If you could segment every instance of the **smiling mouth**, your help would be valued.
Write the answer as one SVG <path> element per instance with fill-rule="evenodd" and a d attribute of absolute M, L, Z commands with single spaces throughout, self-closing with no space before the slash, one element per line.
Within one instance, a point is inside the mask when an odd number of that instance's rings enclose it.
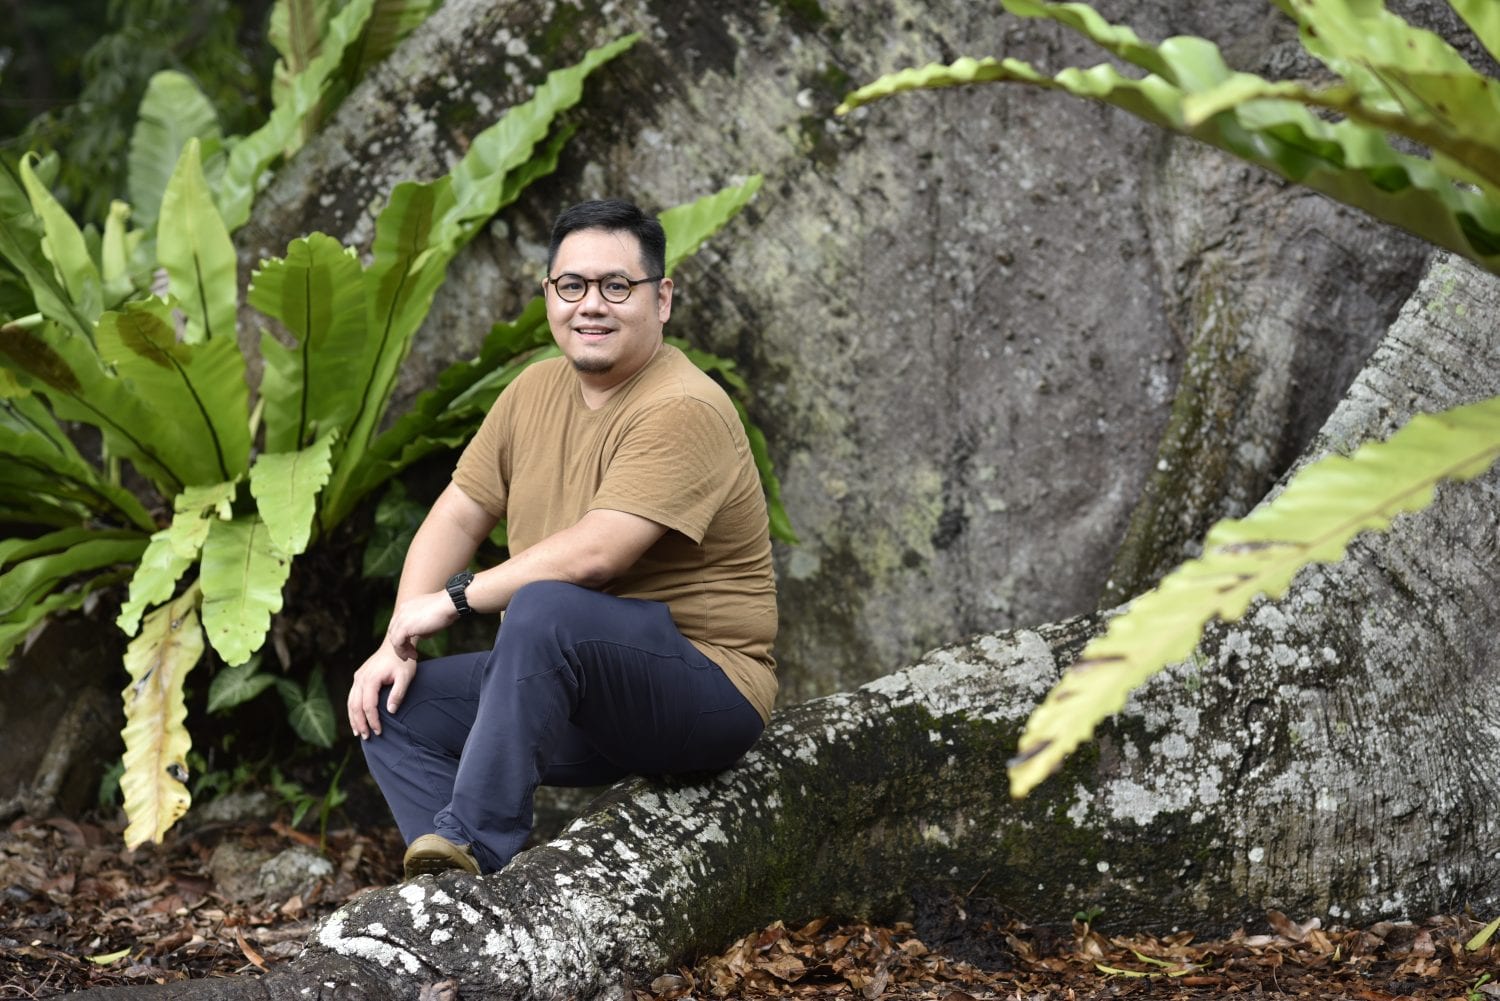
<path fill-rule="evenodd" d="M 615 331 L 607 328 L 575 328 L 575 334 L 582 338 L 595 340 L 604 338 Z"/>

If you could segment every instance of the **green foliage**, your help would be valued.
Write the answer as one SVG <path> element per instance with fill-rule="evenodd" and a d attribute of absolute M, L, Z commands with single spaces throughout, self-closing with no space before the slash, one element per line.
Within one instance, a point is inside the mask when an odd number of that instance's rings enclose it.
<path fill-rule="evenodd" d="M 367 578 L 395 578 L 400 574 L 408 547 L 425 516 L 427 508 L 409 497 L 400 480 L 393 480 L 375 508 L 370 538 L 362 556 L 362 575 Z"/>
<path fill-rule="evenodd" d="M 242 223 L 254 190 L 251 183 L 275 158 L 292 155 L 340 103 L 353 86 L 438 6 L 433 0 L 278 0 L 272 7 L 265 36 L 257 42 L 260 26 L 242 24 L 243 12 L 266 9 L 217 0 L 110 0 L 107 31 L 72 68 L 81 81 L 50 97 L 58 107 L 41 113 L 22 130 L 16 125 L 0 125 L 0 133 L 20 132 L 14 148 L 60 151 L 63 202 L 79 219 L 103 219 L 112 193 L 128 190 L 141 227 L 153 224 L 160 193 L 188 137 L 205 141 L 205 171 L 216 187 L 227 165 L 231 168 L 222 187 L 230 200 L 220 207 L 232 230 Z M 18 7 L 21 27 L 54 46 L 79 38 L 78 27 L 103 22 L 101 0 L 55 0 Z M 15 62 L 20 73 L 50 53 L 27 47 Z M 224 155 L 240 145 L 245 147 L 231 165 Z M 229 137 L 246 129 L 244 141 Z M 68 91 L 80 87 L 75 102 Z"/>
<path fill-rule="evenodd" d="M 304 552 L 310 542 L 316 510 L 316 497 L 331 473 L 330 457 L 338 432 L 336 424 L 307 448 L 295 451 L 267 452 L 260 454 L 250 469 L 249 486 L 258 510 L 265 521 L 272 545 L 290 557 Z"/>
<path fill-rule="evenodd" d="M 70 526 L 33 539 L 8 539 L 0 544 L 0 655 L 8 656 L 36 626 L 50 616 L 81 607 L 93 592 L 124 580 L 128 573 L 119 568 L 139 557 L 144 547 L 138 534 L 125 530 L 102 531 Z M 82 577 L 82 583 L 72 587 L 70 582 Z"/>
<path fill-rule="evenodd" d="M 1090 924 L 1102 914 L 1104 913 L 1104 908 L 1098 905 L 1091 905 L 1076 912 L 1073 916 L 1073 920 L 1086 925 Z"/>
<path fill-rule="evenodd" d="M 473 139 L 467 155 L 449 175 L 432 182 L 400 184 L 377 214 L 369 262 L 322 233 L 295 240 L 282 258 L 262 262 L 253 275 L 246 302 L 280 325 L 286 339 L 263 335 L 265 367 L 259 402 L 250 400 L 239 343 L 232 214 L 249 211 L 235 191 L 254 189 L 251 175 L 231 181 L 241 149 L 284 139 L 275 113 L 267 133 L 235 143 L 215 182 L 203 153 L 217 142 L 201 116 L 193 128 L 141 130 L 142 141 L 183 145 L 160 196 L 155 226 L 131 230 L 123 208 L 107 238 L 90 242 L 49 194 L 43 161 L 27 156 L 15 176 L 0 175 L 0 204 L 15 223 L 0 240 L 0 252 L 26 282 L 40 313 L 0 324 L 0 468 L 9 482 L 55 479 L 55 488 L 34 498 L 0 491 L 17 524 L 61 527 L 34 540 L 13 540 L 0 549 L 0 653 L 7 653 L 37 621 L 135 570 L 117 623 L 135 637 L 127 657 L 138 683 L 127 694 L 125 797 L 131 844 L 160 837 L 189 805 L 182 682 L 208 643 L 224 666 L 210 682 L 210 711 L 221 711 L 275 686 L 301 739 L 328 747 L 336 735 L 332 705 L 319 668 L 304 683 L 260 674 L 255 665 L 296 556 L 351 513 L 362 498 L 421 454 L 466 438 L 506 380 L 537 355 L 534 338 L 547 335 L 543 310 L 523 315 L 526 343 L 505 334 L 522 326 L 500 325 L 495 348 L 515 355 L 495 372 L 455 366 L 473 376 L 448 400 L 461 410 L 396 423 L 407 449 L 382 448 L 376 436 L 402 366 L 452 258 L 486 221 L 557 162 L 556 118 L 579 100 L 586 75 L 633 44 L 632 36 L 589 53 L 578 65 L 552 73 L 532 98 Z M 673 213 L 678 259 L 734 215 L 760 184 L 752 182 Z M 167 297 L 129 293 L 113 306 L 104 289 L 140 256 L 167 275 Z M 107 464 L 103 471 L 83 459 L 58 427 L 58 417 L 91 425 L 101 433 Z M 353 20 L 330 32 L 290 91 L 345 48 L 356 31 Z M 117 463 L 130 464 L 157 492 L 146 506 L 117 484 Z M 140 192 L 153 192 L 159 158 L 142 149 Z M 152 100 L 193 100 L 168 78 Z M 372 0 L 354 0 L 332 18 L 353 17 Z M 147 507 L 173 512 L 165 527 L 148 514 Z"/>
<path fill-rule="evenodd" d="M 260 656 L 256 654 L 239 665 L 226 667 L 215 674 L 210 684 L 206 708 L 209 713 L 223 712 L 249 701 L 276 683 L 277 679 L 272 675 L 260 671 Z"/>
<path fill-rule="evenodd" d="M 320 838 L 325 840 L 330 814 L 347 800 L 347 795 L 340 787 L 339 783 L 349 758 L 347 751 L 330 778 L 327 791 L 321 796 L 308 790 L 304 785 L 284 775 L 279 768 L 273 766 L 270 771 L 270 786 L 282 801 L 292 812 L 290 823 L 293 828 L 298 827 L 315 806 L 319 820 Z"/>
<path fill-rule="evenodd" d="M 270 51 L 263 45 L 241 46 L 258 34 L 256 26 L 243 24 L 244 5 L 227 0 L 52 0 L 16 5 L 17 27 L 29 33 L 11 65 L 5 66 L 4 90 L 42 102 L 31 122 L 8 120 L 0 125 L 0 134 L 16 137 L 0 144 L 15 154 L 29 149 L 60 153 L 62 166 L 54 185 L 68 209 L 80 219 L 102 220 L 113 197 L 125 190 L 130 138 L 142 97 L 156 72 L 170 70 L 192 78 L 214 106 L 223 110 L 223 125 L 231 131 L 247 127 L 264 114 Z M 51 63 L 69 44 L 87 47 L 59 81 L 37 72 L 28 80 L 18 79 L 32 62 Z M 166 167 L 175 163 L 177 151 L 173 149 Z"/>
<path fill-rule="evenodd" d="M 235 324 L 236 291 L 235 286 L 236 258 L 229 228 L 217 210 L 200 165 L 199 142 L 196 138 L 189 141 L 163 194 L 157 240 L 157 260 L 168 276 L 170 289 L 187 319 L 185 342 L 190 345 L 218 337 L 232 338 Z"/>
<path fill-rule="evenodd" d="M 207 640 L 228 666 L 245 663 L 262 644 L 295 556 L 319 530 L 346 516 L 356 498 L 324 489 L 337 468 L 346 479 L 363 475 L 364 452 L 350 441 L 368 437 L 386 406 L 400 364 L 452 257 L 511 187 L 474 160 L 436 183 L 401 185 L 377 218 L 373 259 L 367 268 L 336 242 L 317 234 L 293 244 L 288 259 L 263 268 L 253 302 L 301 337 L 296 351 L 269 351 L 268 404 L 262 411 L 267 447 L 250 463 L 252 414 L 235 327 L 237 311 L 234 249 L 201 160 L 202 139 L 190 136 L 162 193 L 154 246 L 172 293 L 104 308 L 100 267 L 107 242 L 92 247 L 43 184 L 40 161 L 27 156 L 0 196 L 12 220 L 0 250 L 30 287 L 41 314 L 0 325 L 0 362 L 5 368 L 0 445 L 15 444 L 0 457 L 7 481 L 44 479 L 54 472 L 69 491 L 6 496 L 19 524 L 91 523 L 8 545 L 0 599 L 5 654 L 48 612 L 78 605 L 91 590 L 119 579 L 121 565 L 141 561 L 119 621 L 131 633 L 145 617 L 146 629 L 131 645 L 131 662 L 172 666 L 170 673 L 152 673 L 151 699 L 127 698 L 125 793 L 132 840 L 155 839 L 187 808 L 186 786 L 162 760 L 185 772 L 186 732 L 181 726 L 181 681 Z M 507 116 L 473 145 L 497 171 L 538 175 L 527 159 L 553 118 L 578 100 L 584 75 L 628 46 L 628 39 L 593 54 L 578 67 L 554 73 L 536 100 Z M 59 417 L 96 426 L 108 454 L 129 462 L 172 504 L 172 523 L 159 531 L 137 501 L 81 458 L 55 423 Z M 294 727 L 308 739 L 331 741 L 327 695 L 320 681 L 288 699 Z M 195 564 L 190 620 L 173 593 Z M 123 251 L 129 234 L 121 231 L 113 242 Z"/>
<path fill-rule="evenodd" d="M 300 147 L 303 126 L 326 108 L 325 97 L 329 82 L 345 53 L 355 42 L 368 19 L 373 0 L 351 0 L 327 23 L 317 56 L 274 93 L 274 105 L 266 122 L 253 132 L 232 144 L 219 191 L 219 206 L 229 230 L 237 229 L 248 217 L 259 177 L 281 154 L 290 155 Z"/>
<path fill-rule="evenodd" d="M 285 258 L 263 261 L 253 276 L 248 295 L 249 304 L 268 317 L 279 318 L 295 344 L 289 348 L 268 333 L 262 335 L 261 352 L 265 364 L 261 387 L 268 450 L 283 451 L 303 447 L 323 428 L 346 427 L 358 410 L 360 399 L 353 381 L 343 376 L 358 367 L 367 343 L 361 269 L 354 250 L 321 233 L 291 243 Z"/>
<path fill-rule="evenodd" d="M 147 531 L 155 527 L 148 513 L 133 494 L 108 479 L 84 459 L 39 398 L 21 387 L 9 369 L 0 368 L 0 453 L 10 457 L 5 482 L 0 483 L 0 521 L 62 526 L 75 524 L 91 513 Z"/>
<path fill-rule="evenodd" d="M 202 590 L 202 622 L 209 641 L 228 666 L 243 663 L 259 648 L 270 625 L 271 616 L 282 608 L 282 589 L 291 571 L 291 555 L 276 546 L 265 523 L 258 513 L 229 519 L 208 519 L 208 533 L 201 550 L 199 579 Z"/>
<path fill-rule="evenodd" d="M 839 112 L 903 91 L 991 82 L 1018 82 L 1105 101 L 1164 128 L 1197 138 L 1424 237 L 1500 275 L 1500 82 L 1475 71 L 1447 42 L 1390 14 L 1378 0 L 1273 0 L 1298 23 L 1303 45 L 1340 78 L 1331 86 L 1268 80 L 1229 69 L 1215 45 L 1188 35 L 1151 45 L 1080 3 L 1001 0 L 1009 12 L 1060 22 L 1145 74 L 1129 77 L 1107 63 L 1045 75 L 1020 59 L 969 59 L 891 74 L 848 95 Z M 1340 560 L 1349 541 L 1360 531 L 1386 529 L 1395 513 L 1425 508 L 1439 482 L 1477 477 L 1500 457 L 1499 397 L 1432 416 L 1419 415 L 1386 442 L 1366 445 L 1349 458 L 1332 456 L 1302 469 L 1282 493 L 1242 520 L 1221 522 L 1209 532 L 1201 558 L 1186 562 L 1112 621 L 1106 633 L 1090 644 L 1029 720 L 1010 770 L 1012 795 L 1024 796 L 1105 718 L 1122 707 L 1129 692 L 1165 666 L 1191 656 L 1209 619 L 1236 620 L 1258 595 L 1281 596 L 1302 566 Z M 1500 12 L 1486 0 L 1449 0 L 1491 54 L 1500 57 Z M 1425 148 L 1427 156 L 1396 148 L 1392 136 Z"/>
<path fill-rule="evenodd" d="M 319 747 L 330 748 L 337 733 L 332 704 L 324 681 L 322 667 L 315 667 L 304 689 L 287 679 L 277 679 L 276 686 L 287 708 L 290 722 L 298 736 L 306 742 Z"/>
<path fill-rule="evenodd" d="M 435 0 L 374 0 L 362 14 L 357 36 L 341 31 L 330 53 L 331 24 L 345 12 L 327 0 L 282 0 L 273 9 L 268 36 L 279 55 L 272 83 L 272 100 L 278 105 L 289 103 L 296 78 L 321 59 L 326 65 L 322 97 L 299 118 L 295 134 L 288 139 L 286 150 L 288 155 L 312 135 L 353 86 L 439 5 Z"/>
<path fill-rule="evenodd" d="M 440 4 L 441 0 L 377 0 L 353 58 L 346 60 L 344 75 L 350 85 L 359 80 L 375 65 L 385 58 L 408 33 L 427 18 Z"/>
<path fill-rule="evenodd" d="M 130 140 L 127 180 L 128 196 L 137 225 L 147 227 L 154 223 L 160 210 L 162 194 L 178 164 L 181 152 L 190 140 L 198 139 L 209 149 L 217 152 L 221 146 L 220 129 L 217 112 L 190 77 L 177 71 L 164 70 L 151 77 L 141 101 L 138 118 Z"/>

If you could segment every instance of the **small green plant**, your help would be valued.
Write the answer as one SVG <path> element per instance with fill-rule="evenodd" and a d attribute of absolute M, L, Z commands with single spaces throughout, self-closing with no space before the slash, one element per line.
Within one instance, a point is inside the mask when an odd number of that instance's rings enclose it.
<path fill-rule="evenodd" d="M 1487 995 L 1480 989 L 1492 980 L 1492 974 L 1486 973 L 1480 976 L 1467 991 L 1466 996 L 1466 1001 L 1487 1001 Z"/>
<path fill-rule="evenodd" d="M 1073 920 L 1084 925 L 1091 925 L 1095 919 L 1104 913 L 1104 907 L 1097 905 L 1092 905 L 1074 913 Z"/>
<path fill-rule="evenodd" d="M 290 826 L 296 830 L 314 809 L 318 820 L 320 841 L 325 849 L 328 825 L 333 811 L 347 801 L 347 794 L 340 787 L 340 779 L 351 754 L 347 750 L 328 780 L 328 787 L 321 795 L 313 792 L 299 782 L 288 777 L 276 766 L 271 767 L 268 782 L 270 788 L 291 812 Z"/>

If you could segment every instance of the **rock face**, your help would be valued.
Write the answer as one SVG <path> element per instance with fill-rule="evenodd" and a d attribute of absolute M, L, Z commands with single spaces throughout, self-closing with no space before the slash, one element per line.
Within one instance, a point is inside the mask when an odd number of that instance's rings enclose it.
<path fill-rule="evenodd" d="M 750 411 L 767 432 L 801 546 L 780 547 L 782 704 L 867 681 L 955 637 L 1083 613 L 1152 579 L 1213 517 L 1251 504 L 1300 449 L 1414 284 L 1426 251 L 1414 241 L 1147 129 L 1120 113 L 1056 95 L 994 86 L 910 95 L 834 120 L 829 111 L 848 90 L 886 71 L 963 54 L 1013 54 L 1054 69 L 1098 56 L 1070 35 L 975 3 L 522 4 L 451 0 L 345 106 L 263 195 L 239 242 L 247 264 L 313 228 L 356 241 L 369 239 L 368 203 L 403 178 L 436 176 L 544 71 L 631 30 L 644 39 L 591 81 L 560 171 L 530 191 L 457 261 L 402 379 L 407 394 L 424 386 L 444 363 L 470 353 L 494 321 L 511 318 L 538 287 L 550 217 L 577 199 L 620 193 L 659 208 L 694 199 L 752 171 L 767 179 L 751 208 L 680 271 L 675 333 L 737 360 L 755 389 Z M 1261 0 L 1236 0 L 1205 11 L 1192 3 L 1103 4 L 1149 38 L 1190 31 L 1218 39 L 1240 66 L 1299 68 L 1296 42 Z M 1155 473 L 1167 428 L 1196 442 L 1195 463 L 1226 440 L 1247 442 L 1241 457 L 1194 474 L 1188 486 Z M 1138 501 L 1149 484 L 1154 489 L 1133 540 L 1113 593 L 1104 590 Z M 1224 356 L 1235 368 L 1231 387 L 1208 399 L 1208 361 Z"/>

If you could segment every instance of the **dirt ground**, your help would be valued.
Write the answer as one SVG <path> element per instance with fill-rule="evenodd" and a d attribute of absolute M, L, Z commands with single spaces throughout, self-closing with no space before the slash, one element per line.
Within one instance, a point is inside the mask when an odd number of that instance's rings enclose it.
<path fill-rule="evenodd" d="M 953 899 L 928 907 L 919 922 L 885 927 L 821 919 L 793 929 L 778 923 L 754 932 L 719 954 L 636 985 L 635 1001 L 699 998 L 752 998 L 965 1001 L 969 999 L 1214 999 L 1240 995 L 1329 999 L 1493 1001 L 1500 998 L 1500 948 L 1475 916 L 1451 916 L 1353 929 L 1326 929 L 1276 914 L 1225 939 L 1200 941 L 1190 931 L 1159 938 L 1077 921 L 1069 928 L 1039 928 L 985 915 L 985 902 Z M 326 842 L 280 823 L 226 824 L 172 836 L 167 844 L 126 852 L 116 822 L 21 818 L 0 831 L 0 998 L 44 998 L 93 987 L 158 983 L 185 978 L 253 976 L 294 958 L 318 921 L 346 900 L 397 877 L 401 847 L 392 829 L 331 831 Z M 242 879 L 247 860 L 261 860 L 296 846 L 324 857 L 332 866 L 300 887 L 263 889 Z"/>

